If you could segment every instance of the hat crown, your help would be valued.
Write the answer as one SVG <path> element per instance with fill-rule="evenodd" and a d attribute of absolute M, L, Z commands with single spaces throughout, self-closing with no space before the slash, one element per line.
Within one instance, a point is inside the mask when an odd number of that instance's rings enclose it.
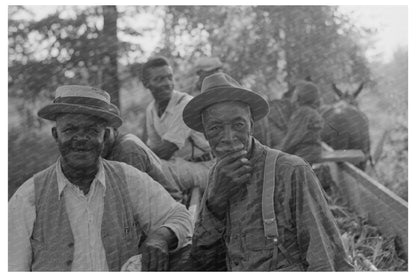
<path fill-rule="evenodd" d="M 209 71 L 218 68 L 222 67 L 222 63 L 218 57 L 202 57 L 198 59 L 195 65 L 195 71 L 203 70 L 204 71 Z"/>
<path fill-rule="evenodd" d="M 212 90 L 212 89 L 221 88 L 234 88 L 243 89 L 241 85 L 238 82 L 228 75 L 224 73 L 215 73 L 205 78 L 202 83 L 201 89 L 201 93 Z"/>
<path fill-rule="evenodd" d="M 55 94 L 55 98 L 66 97 L 82 97 L 91 98 L 103 101 L 107 103 L 108 105 L 110 102 L 110 95 L 106 92 L 100 89 L 92 87 L 87 86 L 73 85 L 64 85 L 66 86 L 61 86 L 57 88 Z"/>
<path fill-rule="evenodd" d="M 42 118 L 55 121 L 57 116 L 60 114 L 85 114 L 99 117 L 106 120 L 109 124 L 109 125 L 117 128 L 122 125 L 122 118 L 120 117 L 120 113 L 117 107 L 111 103 L 111 99 L 109 94 L 103 90 L 89 86 L 73 85 L 65 85 L 57 88 L 55 92 L 55 98 L 52 103 L 45 106 L 38 111 L 38 116 Z"/>

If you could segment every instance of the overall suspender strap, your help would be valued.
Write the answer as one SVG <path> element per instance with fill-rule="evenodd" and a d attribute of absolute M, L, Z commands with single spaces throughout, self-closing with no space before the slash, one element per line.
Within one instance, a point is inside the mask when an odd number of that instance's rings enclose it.
<path fill-rule="evenodd" d="M 275 150 L 268 149 L 267 151 L 265 163 L 263 183 L 262 202 L 262 213 L 264 228 L 265 238 L 272 239 L 277 242 L 278 235 L 278 231 L 275 212 L 274 206 L 275 176 L 275 166 L 277 158 L 280 152 Z"/>
<path fill-rule="evenodd" d="M 268 149 L 266 155 L 264 173 L 263 185 L 262 200 L 262 213 L 265 237 L 268 239 L 272 239 L 275 246 L 272 261 L 272 265 L 273 269 L 277 266 L 278 260 L 278 252 L 279 250 L 288 261 L 292 264 L 296 264 L 296 262 L 293 258 L 288 252 L 282 244 L 279 238 L 278 229 L 276 219 L 274 200 L 275 182 L 275 167 L 278 155 L 279 155 L 280 151 L 272 149 Z"/>

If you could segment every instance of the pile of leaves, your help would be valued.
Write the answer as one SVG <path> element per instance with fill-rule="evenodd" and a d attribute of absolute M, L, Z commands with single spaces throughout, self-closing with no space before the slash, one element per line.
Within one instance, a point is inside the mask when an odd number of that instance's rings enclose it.
<path fill-rule="evenodd" d="M 356 271 L 407 271 L 408 267 L 406 258 L 402 249 L 398 246 L 398 242 L 396 236 L 385 236 L 375 227 L 368 223 L 367 219 L 359 216 L 346 207 L 347 206 L 336 193 L 328 194 L 328 201 L 330 209 L 334 216 L 340 230 L 342 240 L 345 248 L 351 257 Z"/>

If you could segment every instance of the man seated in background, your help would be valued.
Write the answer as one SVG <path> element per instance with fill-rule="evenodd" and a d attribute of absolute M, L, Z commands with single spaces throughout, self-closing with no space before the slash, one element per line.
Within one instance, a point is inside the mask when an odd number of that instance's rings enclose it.
<path fill-rule="evenodd" d="M 143 172 L 147 173 L 152 178 L 163 186 L 175 200 L 180 202 L 182 199 L 182 194 L 175 184 L 173 179 L 169 172 L 164 173 L 162 170 L 162 164 L 158 156 L 153 153 L 138 137 L 132 134 L 125 134 L 119 133 L 118 129 L 114 127 L 108 127 L 108 136 L 105 142 L 104 149 L 101 156 L 106 159 L 122 162 L 129 164 Z M 116 106 L 112 105 L 112 112 L 119 116 L 119 111 Z"/>
<path fill-rule="evenodd" d="M 38 116 L 56 122 L 52 130 L 52 135 L 58 145 L 60 156 L 56 163 L 27 180 L 16 192 L 10 200 L 8 210 L 8 252 L 9 271 L 120 271 L 122 267 L 132 256 L 142 253 L 142 270 L 146 271 L 167 270 L 169 266 L 169 254 L 182 248 L 189 243 L 193 228 L 189 213 L 184 206 L 177 202 L 155 181 L 146 174 L 127 164 L 100 158 L 107 134 L 106 127 L 118 128 L 122 123 L 122 119 L 111 111 L 110 97 L 108 93 L 99 89 L 85 86 L 61 86 L 56 91 L 55 101 L 39 110 Z"/>
<path fill-rule="evenodd" d="M 323 127 L 323 119 L 317 110 L 320 105 L 319 90 L 317 86 L 311 82 L 305 81 L 299 81 L 295 87 L 295 101 L 298 107 L 295 110 L 289 120 L 287 132 L 280 145 L 275 147 L 287 153 L 296 155 L 302 158 L 311 164 L 320 160 L 322 150 L 320 134 Z"/>
<path fill-rule="evenodd" d="M 205 78 L 206 77 L 219 72 L 223 72 L 223 65 L 219 58 L 217 57 L 200 57 L 196 62 L 194 67 L 194 71 L 195 73 L 198 77 L 197 81 L 195 85 L 195 89 L 192 93 L 193 96 L 200 94 L 201 90 L 202 83 Z"/>
<path fill-rule="evenodd" d="M 146 120 L 147 144 L 158 157 L 162 159 L 162 168 L 171 172 L 174 179 L 179 188 L 182 192 L 187 191 L 195 187 L 204 188 L 206 183 L 209 168 L 212 163 L 209 145 L 201 133 L 192 130 L 184 124 L 182 117 L 182 112 L 184 107 L 193 97 L 188 94 L 174 90 L 173 73 L 168 61 L 163 57 L 156 57 L 148 60 L 142 67 L 142 81 L 144 86 L 149 89 L 154 99 L 148 106 L 146 110 Z"/>

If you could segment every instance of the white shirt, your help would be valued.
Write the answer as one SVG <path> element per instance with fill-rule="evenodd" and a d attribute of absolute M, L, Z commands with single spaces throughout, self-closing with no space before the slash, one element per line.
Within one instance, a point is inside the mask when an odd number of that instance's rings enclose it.
<path fill-rule="evenodd" d="M 148 138 L 147 143 L 151 149 L 161 144 L 163 139 L 175 144 L 179 149 L 174 153 L 173 157 L 180 157 L 186 159 L 190 159 L 192 155 L 192 145 L 188 138 L 191 138 L 197 146 L 194 149 L 194 157 L 198 157 L 204 153 L 210 151 L 209 145 L 202 133 L 190 129 L 184 122 L 182 116 L 183 110 L 186 105 L 193 97 L 188 94 L 176 91 L 173 91 L 172 96 L 164 113 L 159 118 L 157 111 L 156 103 L 153 101 L 149 104 L 146 110 L 146 125 Z"/>
<path fill-rule="evenodd" d="M 74 258 L 71 271 L 108 271 L 104 247 L 101 238 L 101 225 L 104 208 L 104 198 L 106 187 L 104 168 L 100 160 L 99 170 L 91 185 L 89 193 L 85 195 L 75 185 L 71 184 L 61 171 L 60 160 L 56 164 L 59 197 L 65 197 L 65 205 L 74 239 Z M 127 164 L 123 164 L 129 193 L 132 201 L 133 211 L 139 215 L 139 223 L 145 233 L 150 233 L 163 226 L 170 228 L 178 238 L 178 249 L 189 243 L 193 230 L 189 213 L 184 206 L 173 200 L 163 187 L 146 174 Z M 30 271 L 32 258 L 32 251 L 30 241 L 36 216 L 34 182 L 32 177 L 20 187 L 9 201 L 9 271 Z"/>

